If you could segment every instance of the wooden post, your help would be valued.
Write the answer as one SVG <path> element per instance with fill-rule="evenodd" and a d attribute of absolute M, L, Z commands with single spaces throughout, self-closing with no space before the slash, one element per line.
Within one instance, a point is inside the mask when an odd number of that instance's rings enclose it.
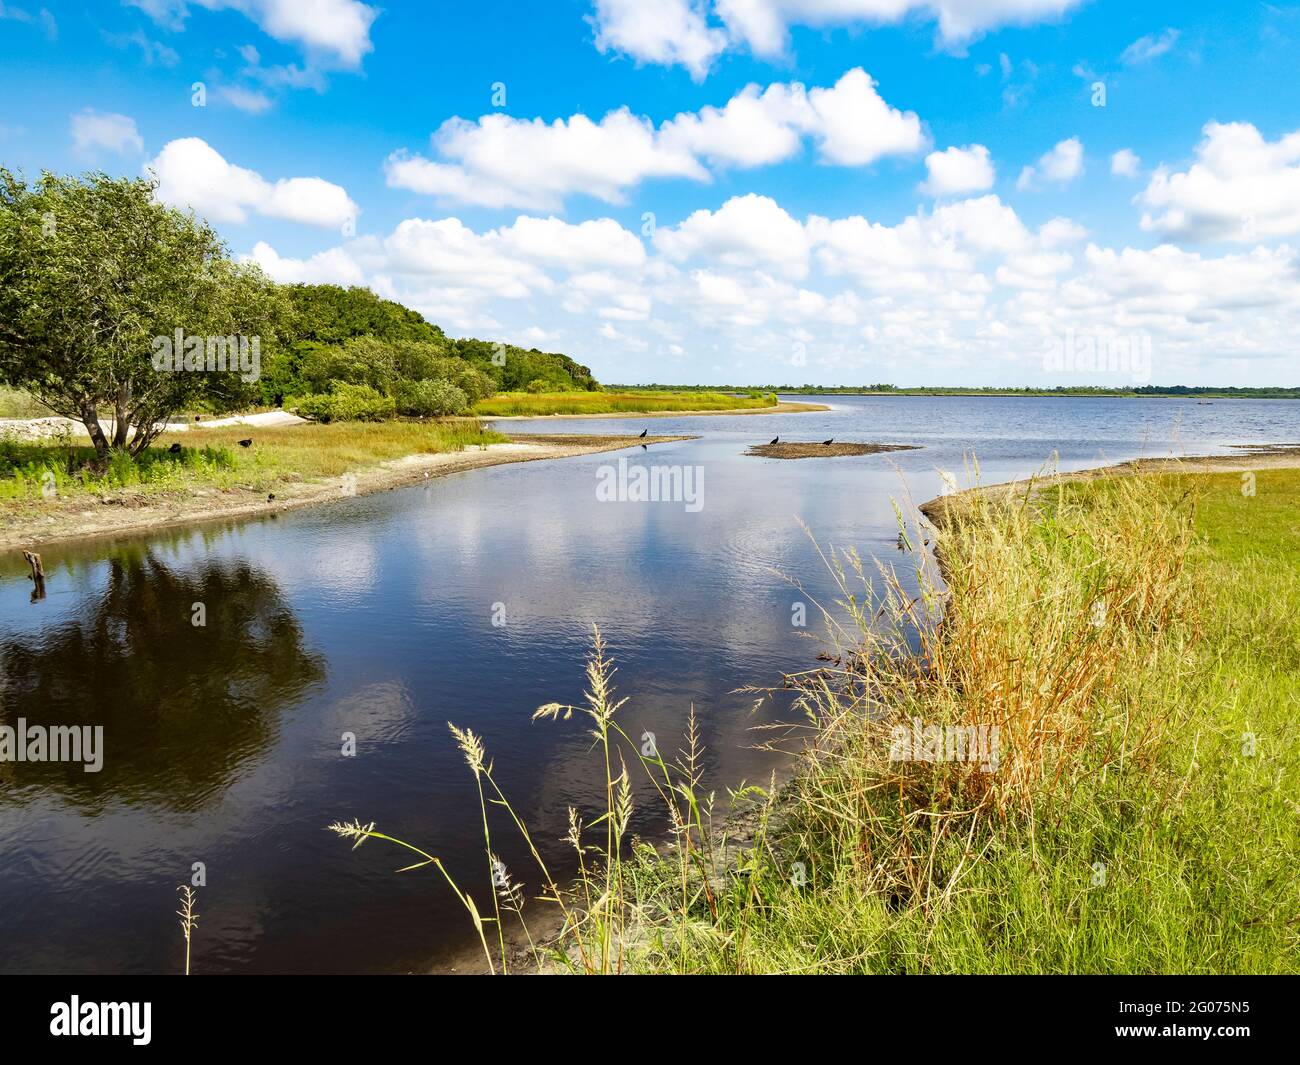
<path fill-rule="evenodd" d="M 23 550 L 23 557 L 29 564 L 31 568 L 31 577 L 34 583 L 33 599 L 44 598 L 45 592 L 44 584 L 45 580 L 45 574 L 42 560 L 40 555 L 34 552 Z"/>

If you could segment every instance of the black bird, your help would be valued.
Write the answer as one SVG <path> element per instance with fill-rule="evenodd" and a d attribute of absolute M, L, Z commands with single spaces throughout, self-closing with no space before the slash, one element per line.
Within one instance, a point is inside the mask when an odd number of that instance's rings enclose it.
<path fill-rule="evenodd" d="M 181 452 L 182 448 L 178 441 L 171 444 L 168 450 L 170 454 L 178 454 Z"/>
<path fill-rule="evenodd" d="M 273 502 L 276 498 L 275 493 L 269 493 L 267 499 L 268 502 Z"/>
<path fill-rule="evenodd" d="M 639 434 L 640 439 L 641 438 L 645 438 L 646 437 L 648 432 L 648 428 L 643 430 L 641 434 Z"/>
<path fill-rule="evenodd" d="M 246 438 L 238 441 L 239 446 L 245 448 L 249 448 L 253 442 L 252 438 Z"/>
<path fill-rule="evenodd" d="M 769 446 L 774 445 L 776 445 L 779 441 L 779 436 L 775 437 L 774 437 Z"/>
<path fill-rule="evenodd" d="M 833 442 L 834 438 L 832 437 L 822 442 L 824 446 L 830 446 Z"/>

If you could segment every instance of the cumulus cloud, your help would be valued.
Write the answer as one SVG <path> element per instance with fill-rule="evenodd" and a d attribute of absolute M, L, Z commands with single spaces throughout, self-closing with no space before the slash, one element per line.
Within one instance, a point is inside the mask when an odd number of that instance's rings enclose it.
<path fill-rule="evenodd" d="M 1140 170 L 1141 160 L 1132 150 L 1125 148 L 1117 151 L 1111 156 L 1111 174 L 1131 178 L 1138 176 Z"/>
<path fill-rule="evenodd" d="M 697 80 L 702 79 L 715 58 L 727 48 L 745 48 L 762 57 L 777 57 L 787 49 L 789 27 L 796 25 L 820 27 L 889 25 L 919 16 L 936 22 L 940 42 L 954 47 L 998 26 L 1031 23 L 1056 17 L 1079 5 L 1083 0 L 712 0 L 606 0 L 594 0 L 591 22 L 596 31 L 595 45 L 603 52 L 620 52 L 641 62 L 685 66 Z"/>
<path fill-rule="evenodd" d="M 182 29 L 193 6 L 213 11 L 232 10 L 244 15 L 274 39 L 299 46 L 316 59 L 346 68 L 355 68 L 373 48 L 369 29 L 381 10 L 356 0 L 175 0 L 126 0 L 130 4 L 143 10 L 160 25 L 172 30 Z"/>
<path fill-rule="evenodd" d="M 1140 198 L 1148 209 L 1142 216 L 1141 228 L 1184 240 L 1252 242 L 1261 238 L 1300 234 L 1300 129 L 1269 143 L 1252 123 L 1209 123 L 1203 129 L 1204 136 L 1196 149 L 1196 162 L 1183 172 L 1159 167 Z"/>
<path fill-rule="evenodd" d="M 735 266 L 763 266 L 794 277 L 802 277 L 807 271 L 809 244 L 804 227 L 769 197 L 750 194 L 728 200 L 718 211 L 697 210 L 677 226 L 657 229 L 654 238 L 655 247 L 671 260 L 679 262 L 703 257 L 717 262 Z"/>
<path fill-rule="evenodd" d="M 282 257 L 267 242 L 259 241 L 254 246 L 251 255 L 242 257 L 244 261 L 254 262 L 275 280 L 282 283 L 335 284 L 346 286 L 360 286 L 366 283 L 365 271 L 343 248 L 330 249 L 305 259 Z"/>
<path fill-rule="evenodd" d="M 1022 191 L 1036 187 L 1039 180 L 1060 184 L 1066 183 L 1078 177 L 1084 170 L 1083 146 L 1077 137 L 1072 137 L 1058 143 L 1038 160 L 1036 165 L 1023 168 L 1017 182 L 1017 188 Z"/>
<path fill-rule="evenodd" d="M 452 117 L 432 135 L 437 160 L 404 151 L 394 152 L 384 164 L 388 184 L 454 202 L 484 206 L 558 210 L 567 196 L 582 193 L 610 203 L 624 203 L 629 190 L 647 179 L 673 177 L 707 182 L 713 168 L 762 166 L 789 158 L 801 151 L 805 137 L 815 145 L 819 160 L 833 165 L 864 166 L 886 156 L 915 154 L 927 144 L 919 116 L 888 106 L 868 73 L 858 67 L 845 73 L 833 86 L 808 89 L 797 83 L 747 86 L 724 105 L 680 114 L 658 126 L 622 107 L 595 122 L 583 113 L 550 122 L 491 113 L 474 122 Z"/>
<path fill-rule="evenodd" d="M 144 145 L 134 119 L 124 115 L 110 112 L 99 112 L 88 108 L 72 116 L 71 131 L 74 152 L 80 157 L 88 158 L 105 151 L 120 155 L 142 152 Z"/>
<path fill-rule="evenodd" d="M 595 45 L 602 53 L 615 52 L 630 55 L 640 62 L 685 66 L 695 80 L 703 80 L 714 58 L 726 47 L 727 37 L 721 30 L 708 25 L 705 4 L 700 0 L 596 0 L 594 14 L 588 18 L 596 31 Z"/>
<path fill-rule="evenodd" d="M 995 179 L 995 173 L 988 149 L 982 145 L 977 144 L 964 147 L 950 147 L 942 152 L 932 152 L 925 159 L 928 175 L 927 181 L 919 188 L 924 193 L 935 197 L 956 194 L 984 191 L 992 187 Z"/>
<path fill-rule="evenodd" d="M 342 187 L 317 177 L 296 177 L 270 182 L 254 171 L 230 163 L 202 139 L 191 137 L 170 141 L 147 166 L 158 179 L 157 197 L 162 202 L 188 209 L 215 222 L 243 223 L 251 213 L 317 226 L 337 228 L 356 218 L 358 209 Z"/>

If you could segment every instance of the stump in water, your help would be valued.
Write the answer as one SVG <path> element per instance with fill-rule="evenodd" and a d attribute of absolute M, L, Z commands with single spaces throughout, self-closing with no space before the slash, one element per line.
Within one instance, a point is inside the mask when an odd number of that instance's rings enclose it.
<path fill-rule="evenodd" d="M 32 595 L 33 601 L 45 598 L 45 574 L 42 560 L 40 555 L 31 551 L 23 550 L 23 556 L 31 568 L 31 577 L 34 583 L 34 589 Z"/>

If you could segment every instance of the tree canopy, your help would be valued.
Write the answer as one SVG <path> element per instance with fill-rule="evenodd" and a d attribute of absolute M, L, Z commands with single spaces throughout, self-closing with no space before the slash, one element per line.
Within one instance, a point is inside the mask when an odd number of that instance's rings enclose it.
<path fill-rule="evenodd" d="M 271 344 L 282 305 L 274 284 L 255 267 L 234 263 L 209 225 L 154 200 L 154 182 L 95 174 L 79 178 L 43 174 L 33 185 L 0 167 L 0 379 L 30 391 L 55 412 L 83 422 L 100 457 L 117 447 L 136 455 L 154 439 L 170 415 L 199 400 L 210 409 L 232 409 L 251 400 L 263 343 Z M 100 427 L 101 412 L 113 421 L 109 434 Z M 176 348 L 177 359 L 160 360 L 159 353 Z"/>

